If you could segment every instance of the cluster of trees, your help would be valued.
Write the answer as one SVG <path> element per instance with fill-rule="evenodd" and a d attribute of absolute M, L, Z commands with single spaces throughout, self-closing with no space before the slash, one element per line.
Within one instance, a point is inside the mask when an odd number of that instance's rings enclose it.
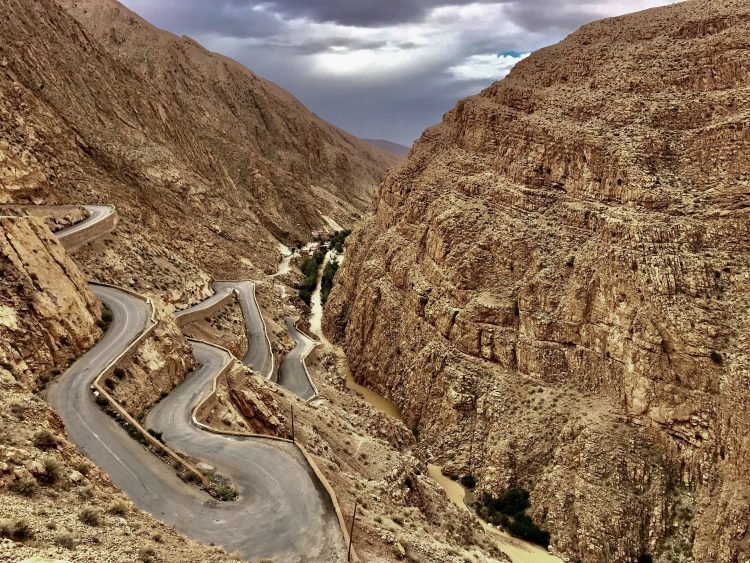
<path fill-rule="evenodd" d="M 298 292 L 300 298 L 309 306 L 312 294 L 317 284 L 317 279 L 319 267 L 323 262 L 326 254 L 322 251 L 317 251 L 303 262 L 301 266 L 301 270 L 305 278 Z"/>
<path fill-rule="evenodd" d="M 331 260 L 326 266 L 323 273 L 321 285 L 321 303 L 325 305 L 333 285 L 333 279 L 339 268 L 339 263 L 335 260 Z"/>
<path fill-rule="evenodd" d="M 502 527 L 515 537 L 538 544 L 546 548 L 551 540 L 549 532 L 540 528 L 525 512 L 529 505 L 529 492 L 520 488 L 512 488 L 500 497 L 496 497 L 486 492 L 477 502 L 477 513 L 485 520 L 495 525 Z"/>
<path fill-rule="evenodd" d="M 351 234 L 351 230 L 345 229 L 347 230 L 338 231 L 334 233 L 330 240 L 330 248 L 339 252 L 343 252 L 343 248 L 345 239 Z"/>

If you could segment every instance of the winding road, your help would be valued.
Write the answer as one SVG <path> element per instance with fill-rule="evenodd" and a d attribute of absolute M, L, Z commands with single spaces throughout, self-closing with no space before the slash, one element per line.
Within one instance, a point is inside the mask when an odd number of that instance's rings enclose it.
<path fill-rule="evenodd" d="M 242 361 L 246 365 L 251 367 L 268 379 L 272 379 L 274 374 L 275 362 L 267 332 L 266 326 L 256 299 L 255 290 L 255 283 L 248 281 L 235 281 L 231 282 L 217 282 L 213 286 L 216 291 L 226 290 L 228 288 L 236 290 L 245 321 L 245 325 L 248 342 L 248 349 Z"/>
<path fill-rule="evenodd" d="M 317 393 L 313 385 L 304 361 L 306 357 L 315 347 L 318 343 L 297 329 L 295 318 L 286 318 L 288 332 L 295 342 L 295 347 L 282 361 L 279 371 L 278 383 L 297 395 L 308 400 L 313 398 Z"/>
<path fill-rule="evenodd" d="M 222 546 L 231 551 L 239 551 L 249 559 L 266 558 L 287 562 L 325 561 L 334 562 L 346 560 L 344 541 L 331 499 L 300 451 L 293 444 L 266 439 L 218 435 L 197 428 L 193 423 L 192 410 L 203 394 L 210 392 L 214 377 L 231 357 L 222 349 L 199 342 L 193 342 L 193 350 L 200 367 L 193 372 L 148 414 L 147 425 L 162 432 L 165 443 L 187 455 L 213 465 L 222 474 L 231 478 L 239 494 L 237 501 L 220 503 L 201 490 L 180 480 L 173 470 L 133 439 L 108 415 L 97 406 L 90 388 L 94 379 L 149 327 L 152 305 L 134 295 L 114 288 L 91 284 L 93 292 L 112 311 L 113 321 L 99 342 L 70 367 L 49 390 L 49 401 L 63 420 L 68 436 L 90 459 L 110 475 L 112 479 L 138 506 L 197 540 Z M 216 285 L 217 292 L 237 290 L 245 313 L 250 348 L 256 350 L 245 357 L 267 377 L 273 372 L 273 358 L 252 282 L 223 282 Z M 89 229 L 108 216 L 103 212 L 98 219 L 86 218 Z M 65 237 L 66 229 L 57 235 Z"/>

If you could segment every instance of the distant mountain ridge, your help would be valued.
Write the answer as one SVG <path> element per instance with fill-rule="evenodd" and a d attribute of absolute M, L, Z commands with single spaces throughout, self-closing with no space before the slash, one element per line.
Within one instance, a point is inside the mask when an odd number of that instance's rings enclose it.
<path fill-rule="evenodd" d="M 404 159 L 408 157 L 410 148 L 404 145 L 382 139 L 362 139 L 369 143 L 379 147 L 384 150 L 399 157 Z"/>

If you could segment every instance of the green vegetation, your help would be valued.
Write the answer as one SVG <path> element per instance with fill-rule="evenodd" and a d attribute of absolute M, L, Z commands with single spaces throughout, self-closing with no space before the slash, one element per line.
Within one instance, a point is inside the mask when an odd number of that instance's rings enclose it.
<path fill-rule="evenodd" d="M 228 479 L 217 474 L 214 474 L 208 477 L 209 483 L 209 488 L 208 492 L 215 498 L 222 501 L 235 501 L 239 494 Z"/>
<path fill-rule="evenodd" d="M 110 309 L 105 305 L 103 305 L 102 316 L 97 322 L 97 324 L 104 332 L 108 329 L 111 324 L 113 320 L 113 315 Z"/>
<path fill-rule="evenodd" d="M 325 304 L 333 286 L 333 279 L 339 268 L 339 263 L 335 260 L 331 260 L 326 266 L 323 273 L 321 284 L 321 303 Z"/>
<path fill-rule="evenodd" d="M 350 235 L 352 231 L 347 229 L 347 230 L 338 231 L 331 236 L 330 245 L 331 249 L 335 250 L 340 253 L 344 251 L 344 242 L 346 238 Z"/>
<path fill-rule="evenodd" d="M 503 527 L 513 536 L 547 547 L 550 541 L 550 533 L 540 528 L 525 512 L 529 505 L 529 492 L 520 488 L 515 488 L 509 490 L 499 498 L 487 493 L 482 496 L 477 502 L 477 513 L 485 520 L 495 525 Z"/>
<path fill-rule="evenodd" d="M 312 294 L 317 284 L 317 279 L 319 267 L 323 262 L 326 254 L 322 251 L 317 251 L 303 262 L 301 266 L 301 270 L 305 278 L 299 290 L 299 296 L 309 307 Z"/>
<path fill-rule="evenodd" d="M 476 478 L 471 474 L 467 474 L 460 478 L 460 484 L 469 489 L 474 489 L 476 486 Z"/>

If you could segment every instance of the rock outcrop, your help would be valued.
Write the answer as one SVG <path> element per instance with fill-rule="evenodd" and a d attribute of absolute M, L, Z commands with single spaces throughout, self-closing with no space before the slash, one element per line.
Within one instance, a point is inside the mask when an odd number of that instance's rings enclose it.
<path fill-rule="evenodd" d="M 737 561 L 750 555 L 750 436 L 748 339 L 748 196 L 750 40 L 750 3 L 698 0 L 587 25 L 559 44 L 540 51 L 517 65 L 507 78 L 462 101 L 416 143 L 408 160 L 389 174 L 376 197 L 375 215 L 353 233 L 323 321 L 327 335 L 343 344 L 356 378 L 397 403 L 429 452 L 459 474 L 474 473 L 480 490 L 497 493 L 517 484 L 531 490 L 531 515 L 552 532 L 553 549 L 583 561 L 631 561 L 647 553 L 700 561 Z"/>
<path fill-rule="evenodd" d="M 10 377 L 25 388 L 32 390 L 44 384 L 70 361 L 92 346 L 102 332 L 97 325 L 101 318 L 101 305 L 90 290 L 85 279 L 57 240 L 41 219 L 29 218 L 0 217 L 0 342 L 0 372 L 4 377 Z"/>

